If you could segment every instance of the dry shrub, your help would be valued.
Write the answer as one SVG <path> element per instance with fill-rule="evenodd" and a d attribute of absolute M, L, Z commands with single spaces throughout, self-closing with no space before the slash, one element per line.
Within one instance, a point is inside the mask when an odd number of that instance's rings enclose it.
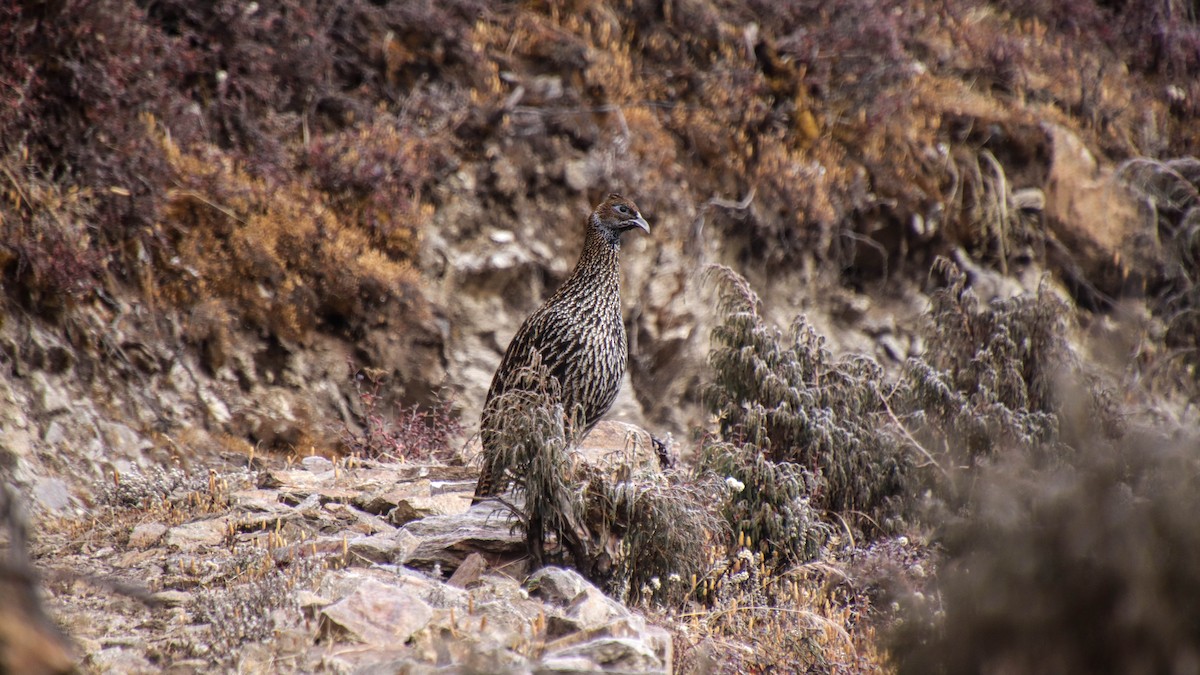
<path fill-rule="evenodd" d="M 709 553 L 724 537 L 724 525 L 712 506 L 721 498 L 722 486 L 713 478 L 697 481 L 685 472 L 668 471 L 660 476 L 630 476 L 616 481 L 613 476 L 593 475 L 586 488 L 587 523 L 594 543 L 607 549 L 604 554 L 611 559 L 611 570 L 598 565 L 595 573 L 604 581 L 606 590 L 614 596 L 628 602 L 641 601 L 676 607 L 691 598 L 693 589 L 686 581 L 709 573 Z"/>
<path fill-rule="evenodd" d="M 311 329 L 312 314 L 343 321 L 386 295 L 409 287 L 416 276 L 395 267 L 411 258 L 430 211 L 420 195 L 445 162 L 417 127 L 450 136 L 444 120 L 460 111 L 412 104 L 404 90 L 437 69 L 464 63 L 464 39 L 481 7 L 465 2 L 380 7 L 364 0 L 334 7 L 302 0 L 258 4 L 159 2 L 144 6 L 129 0 L 71 1 L 0 8 L 0 152 L 4 157 L 11 190 L 32 192 L 40 180 L 64 196 L 78 194 L 86 201 L 86 232 L 74 224 L 78 208 L 46 201 L 49 218 L 33 212 L 40 204 L 23 204 L 6 213 L 0 262 L 30 303 L 53 309 L 65 297 L 117 280 L 142 282 L 159 277 L 177 296 L 199 291 L 231 299 L 237 317 L 291 339 Z M 416 125 L 401 122 L 378 103 L 389 100 L 421 117 Z M 152 110 L 174 141 L 164 145 L 157 129 L 142 120 Z M 213 213 L 204 218 L 188 200 L 207 202 Z M 194 162 L 184 167 L 170 146 L 182 148 Z M 296 229 L 292 242 L 276 231 L 282 223 Z M 325 207 L 346 211 L 336 218 L 319 212 Z M 222 211 L 230 222 L 213 225 Z M 217 270 L 225 257 L 236 264 Z"/>
<path fill-rule="evenodd" d="M 523 501 L 523 506 L 513 508 L 526 532 L 527 549 L 537 568 L 546 563 L 545 534 L 552 533 L 562 537 L 562 546 L 577 559 L 576 568 L 591 579 L 593 556 L 588 550 L 583 518 L 586 512 L 582 491 L 578 490 L 571 481 L 568 448 L 579 440 L 567 437 L 570 429 L 561 401 L 561 386 L 538 361 L 518 373 L 513 385 L 502 395 L 491 400 L 488 405 L 493 407 L 494 426 L 486 431 L 488 443 L 495 455 L 484 459 L 503 469 L 502 477 L 496 477 L 498 488 L 511 486 L 517 499 Z"/>
<path fill-rule="evenodd" d="M 1193 599 L 1200 590 L 1200 573 L 1194 562 L 1200 554 L 1200 531 L 1193 516 L 1200 507 L 1196 450 L 1200 441 L 1192 435 L 1174 439 L 1158 433 L 1138 433 L 1119 443 L 1095 442 L 1069 464 L 1046 471 L 1021 459 L 1000 462 L 976 473 L 977 501 L 968 516 L 950 521 L 942 537 L 948 558 L 938 578 L 940 608 L 932 600 L 909 601 L 908 613 L 892 640 L 900 673 L 1028 672 L 1081 673 L 1190 673 L 1200 661 L 1200 614 Z"/>
<path fill-rule="evenodd" d="M 1195 72 L 1200 66 L 1200 17 L 1195 6 L 1179 0 L 1138 3 L 1108 3 L 1091 0 L 1072 0 L 1068 2 L 1056 2 L 1044 0 L 1003 0 L 997 4 L 1023 19 L 1036 18 L 1053 30 L 1082 43 L 1086 47 L 1123 47 L 1130 56 L 1129 66 L 1146 72 L 1175 76 Z"/>
<path fill-rule="evenodd" d="M 1152 381 L 1168 391 L 1179 388 L 1193 401 L 1200 395 L 1197 373 L 1200 368 L 1200 161 L 1195 158 L 1178 158 L 1164 161 L 1145 159 L 1130 160 L 1119 167 L 1119 176 L 1153 208 L 1156 225 L 1156 253 L 1159 263 L 1147 270 L 1147 290 L 1153 298 L 1153 311 L 1165 326 L 1164 345 L 1166 350 L 1160 352 L 1155 344 L 1142 345 L 1139 365 Z"/>
<path fill-rule="evenodd" d="M 1196 509 L 1197 443 L 1194 432 L 1174 433 L 1134 428 L 1097 379 L 1079 366 L 1065 339 L 1067 324 L 1063 303 L 1047 292 L 979 305 L 958 270 L 941 263 L 950 284 L 934 297 L 928 361 L 909 361 L 909 413 L 900 417 L 910 441 L 944 469 L 930 494 L 948 507 L 927 513 L 945 553 L 934 596 L 904 596 L 906 610 L 892 643 L 901 672 L 1177 672 L 1197 664 L 1195 609 L 1186 601 L 1200 582 L 1190 563 L 1200 545 L 1200 533 L 1188 515 Z"/>
<path fill-rule="evenodd" d="M 893 647 L 904 672 L 1095 672 L 1119 664 L 1109 672 L 1162 672 L 1195 662 L 1194 610 L 1184 601 L 1198 581 L 1187 564 L 1200 544 L 1200 531 L 1191 524 L 1197 471 L 1196 439 L 1128 431 L 1129 424 L 1097 378 L 1080 367 L 1066 340 L 1070 328 L 1065 303 L 1049 291 L 981 304 L 960 269 L 941 259 L 934 268 L 947 282 L 934 296 L 924 357 L 911 359 L 892 385 L 884 385 L 882 369 L 836 361 L 798 330 L 786 341 L 759 317 L 757 299 L 741 277 L 716 269 L 725 317 L 715 330 L 711 359 L 715 378 L 708 394 L 719 424 L 701 459 L 708 468 L 733 477 L 724 513 L 768 556 L 755 558 L 752 569 L 717 566 L 699 597 L 713 603 L 707 629 L 716 635 L 743 635 L 789 605 L 786 595 L 762 597 L 749 587 L 739 599 L 763 610 L 730 624 L 730 601 L 718 590 L 761 565 L 764 579 L 779 573 L 772 551 L 796 560 L 829 559 L 822 547 L 854 512 L 830 498 L 836 495 L 882 495 L 873 513 L 891 514 L 893 521 L 931 528 L 944 552 L 945 570 L 929 595 L 908 592 L 898 583 L 893 596 L 905 606 Z M 867 611 L 886 588 L 859 589 L 826 600 L 841 612 Z M 737 668 L 759 667 L 757 662 L 738 655 Z M 755 654 L 780 652 L 764 640 Z M 806 654 L 803 640 L 788 648 Z M 817 659 L 807 668 L 831 667 Z"/>
<path fill-rule="evenodd" d="M 488 459 L 506 470 L 498 485 L 512 486 L 514 499 L 510 505 L 525 531 L 528 550 L 536 565 L 567 562 L 607 592 L 623 599 L 651 598 L 674 604 L 689 595 L 682 583 L 666 581 L 690 578 L 707 570 L 710 549 L 721 529 L 711 509 L 718 488 L 711 482 L 695 482 L 678 473 L 642 475 L 625 469 L 612 476 L 598 466 L 581 466 L 571 455 L 579 440 L 569 436 L 566 414 L 562 407 L 557 382 L 538 361 L 520 372 L 514 385 L 490 403 L 497 407 L 493 440 L 496 457 Z M 547 539 L 557 542 L 556 550 L 547 551 Z"/>
<path fill-rule="evenodd" d="M 105 273 L 105 259 L 93 237 L 89 224 L 95 216 L 95 200 L 90 190 L 66 187 L 40 176 L 23 161 L 24 148 L 20 148 L 0 160 L 0 184 L 8 184 L 0 201 L 0 277 L 24 306 L 52 317 L 91 295 Z"/>
<path fill-rule="evenodd" d="M 446 160 L 444 150 L 421 138 L 394 116 L 379 111 L 371 122 L 325 136 L 307 148 L 304 164 L 313 173 L 314 185 L 329 197 L 330 206 L 348 223 L 369 234 L 371 243 L 389 256 L 399 259 L 412 259 L 416 253 L 420 227 L 432 217 L 432 206 L 422 203 L 420 194 L 430 175 L 443 172 Z"/>
<path fill-rule="evenodd" d="M 352 369 L 352 376 L 361 409 L 361 429 L 355 429 L 345 420 L 337 431 L 345 453 L 373 459 L 430 461 L 445 460 L 454 455 L 451 441 L 461 433 L 461 425 L 451 412 L 453 402 L 439 401 L 424 411 L 418 405 L 408 406 L 397 404 L 392 412 L 386 411 L 382 389 L 387 378 L 381 372 L 370 369 Z"/>
<path fill-rule="evenodd" d="M 271 556 L 260 551 L 243 551 L 234 558 L 222 562 L 229 576 L 225 583 L 214 583 L 195 594 L 195 599 L 188 604 L 194 623 L 207 625 L 208 631 L 190 636 L 186 646 L 193 655 L 206 657 L 226 666 L 237 664 L 246 645 L 250 643 L 268 642 L 287 629 L 299 630 L 306 623 L 295 592 L 300 588 L 311 588 L 327 563 L 321 559 L 301 558 L 285 568 L 278 568 Z"/>
<path fill-rule="evenodd" d="M 710 361 L 714 375 L 705 397 L 719 424 L 702 446 L 701 469 L 729 477 L 738 488 L 724 504 L 729 525 L 794 562 L 817 558 L 831 525 L 857 524 L 868 536 L 896 530 L 916 515 L 912 506 L 969 498 L 962 488 L 973 483 L 972 466 L 1013 448 L 1054 463 L 1086 432 L 1113 439 L 1123 432 L 1122 420 L 1106 397 L 1076 364 L 1066 342 L 1066 304 L 1048 290 L 982 306 L 961 270 L 942 258 L 934 266 L 948 284 L 934 294 L 925 356 L 911 359 L 891 384 L 876 361 L 863 357 L 834 360 L 812 328 L 798 317 L 789 336 L 767 324 L 758 312 L 758 298 L 742 278 L 726 268 L 711 268 L 720 296 L 722 320 L 714 329 Z M 1074 412 L 1092 414 L 1091 429 L 1080 429 Z M 1080 391 L 1064 392 L 1066 382 L 1081 382 Z"/>
<path fill-rule="evenodd" d="M 744 540 L 744 545 L 730 551 L 697 586 L 696 593 L 704 602 L 702 607 L 693 606 L 693 611 L 672 614 L 662 620 L 671 624 L 676 636 L 677 671 L 692 673 L 849 673 L 878 672 L 883 662 L 868 615 L 871 609 L 867 596 L 848 585 L 845 569 L 837 562 L 814 562 L 784 570 L 772 566 L 752 541 Z"/>
<path fill-rule="evenodd" d="M 749 534 L 752 538 L 793 560 L 812 560 L 821 557 L 831 532 L 820 511 L 812 502 L 812 495 L 818 491 L 821 483 L 815 474 L 794 463 L 773 461 L 756 445 L 750 442 L 736 443 L 722 440 L 717 436 L 709 436 L 703 442 L 700 463 L 703 470 L 724 478 L 733 493 L 721 501 L 724 517 L 731 531 Z"/>
<path fill-rule="evenodd" d="M 713 223 L 743 242 L 747 257 L 786 264 L 810 256 L 842 262 L 849 273 L 888 274 L 914 245 L 966 244 L 1001 262 L 1019 242 L 1018 227 L 976 216 L 978 206 L 1003 204 L 987 153 L 1017 188 L 1035 186 L 1044 159 L 1024 130 L 1043 119 L 1067 125 L 1112 157 L 1196 149 L 1193 117 L 1200 84 L 1178 77 L 1196 66 L 1196 12 L 1178 1 L 1110 5 L 1083 0 L 1066 3 L 1008 0 L 997 7 L 975 0 L 855 1 L 831 9 L 819 1 L 665 5 L 635 0 L 490 6 L 477 0 L 384 4 L 359 0 L 330 5 L 309 0 L 281 0 L 258 4 L 65 0 L 57 3 L 0 7 L 0 135 L 6 152 L 27 147 L 30 165 L 49 180 L 91 191 L 95 218 L 89 249 L 119 279 L 137 279 L 147 258 L 166 262 L 176 257 L 159 228 L 175 175 L 156 137 L 137 118 L 152 109 L 183 149 L 211 143 L 244 170 L 277 188 L 310 171 L 317 189 L 387 255 L 405 258 L 427 216 L 430 182 L 443 172 L 442 143 L 457 144 L 460 156 L 476 158 L 499 142 L 528 138 L 535 158 L 612 146 L 618 174 L 607 178 L 635 184 L 659 201 L 681 201 L 671 186 L 685 184 L 693 201 L 749 198 L 745 209 L 713 212 Z M 537 189 L 562 187 L 554 171 Z M 668 171 L 628 169 L 655 166 L 675 156 Z"/>
<path fill-rule="evenodd" d="M 21 148 L 22 162 L 49 180 L 94 193 L 92 225 L 97 236 L 92 243 L 107 257 L 106 245 L 115 247 L 131 239 L 144 240 L 146 229 L 156 221 L 161 203 L 162 155 L 137 119 L 137 111 L 151 109 L 167 114 L 183 113 L 182 101 L 171 92 L 164 64 L 178 57 L 146 24 L 144 11 L 129 0 L 70 0 L 44 4 L 7 3 L 0 11 L 0 131 L 0 150 L 7 154 Z"/>
<path fill-rule="evenodd" d="M 927 330 L 927 354 L 907 361 L 893 409 L 892 429 L 911 451 L 923 459 L 922 483 L 931 488 L 919 501 L 925 521 L 936 524 L 949 514 L 976 508 L 974 490 L 983 467 L 1015 457 L 1046 470 L 1069 463 L 1078 455 L 1087 453 L 1093 445 L 1119 439 L 1128 430 L 1126 416 L 1116 403 L 1110 383 L 1084 368 L 1066 341 L 1070 327 L 1066 303 L 1048 289 L 982 305 L 961 270 L 943 258 L 934 265 L 948 285 L 935 292 Z"/>
<path fill-rule="evenodd" d="M 202 146 L 186 153 L 165 136 L 162 144 L 177 178 L 167 205 L 164 228 L 171 243 L 161 251 L 172 257 L 158 261 L 163 274 L 162 292 L 176 304 L 186 307 L 214 297 L 224 298 L 238 318 L 288 341 L 302 338 L 322 320 L 337 325 L 362 321 L 372 308 L 383 306 L 390 300 L 416 301 L 417 275 L 405 258 L 393 257 L 374 245 L 369 234 L 330 206 L 328 197 L 300 179 L 280 181 L 252 174 L 239 163 L 213 146 Z M 403 229 L 407 234 L 394 234 L 393 238 L 415 236 L 411 228 Z"/>
<path fill-rule="evenodd" d="M 145 470 L 138 468 L 124 474 L 115 473 L 111 478 L 98 482 L 93 486 L 97 505 L 117 509 L 149 508 L 167 502 L 177 503 L 184 500 L 185 496 L 205 490 L 211 483 L 208 475 L 189 473 L 181 469 L 156 466 Z"/>

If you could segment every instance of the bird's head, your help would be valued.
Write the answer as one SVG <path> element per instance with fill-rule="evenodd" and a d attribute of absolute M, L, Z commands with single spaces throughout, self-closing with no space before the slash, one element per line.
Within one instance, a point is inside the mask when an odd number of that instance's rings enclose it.
<path fill-rule="evenodd" d="M 649 226 L 646 220 L 642 217 L 633 201 L 615 193 L 609 195 L 595 210 L 592 215 L 590 221 L 591 226 L 597 230 L 612 244 L 619 245 L 620 235 L 627 230 L 640 229 L 649 234 Z"/>

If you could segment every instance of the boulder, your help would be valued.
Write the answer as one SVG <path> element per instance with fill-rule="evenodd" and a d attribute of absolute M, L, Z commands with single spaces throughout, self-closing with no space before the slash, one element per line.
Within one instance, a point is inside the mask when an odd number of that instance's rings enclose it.
<path fill-rule="evenodd" d="M 208 547 L 217 546 L 223 543 L 229 531 L 230 518 L 224 517 L 196 521 L 179 525 L 171 528 L 166 532 L 166 543 L 168 547 L 181 551 L 189 552 Z"/>
<path fill-rule="evenodd" d="M 1048 228 L 1062 246 L 1058 254 L 1070 258 L 1060 261 L 1059 267 L 1066 272 L 1073 270 L 1103 293 L 1116 297 L 1131 283 L 1129 274 L 1140 267 L 1135 256 L 1156 256 L 1153 232 L 1146 213 L 1133 193 L 1116 178 L 1113 168 L 1102 167 L 1081 139 L 1068 129 L 1047 122 L 1043 127 L 1050 142 L 1050 162 L 1044 192 L 1044 207 Z"/>
<path fill-rule="evenodd" d="M 426 626 L 433 617 L 433 609 L 412 589 L 383 583 L 374 579 L 367 579 L 348 596 L 322 610 L 320 634 L 322 638 L 332 640 L 347 638 L 378 647 L 394 647 L 405 643 L 412 635 Z"/>
<path fill-rule="evenodd" d="M 134 548 L 143 549 L 148 547 L 158 542 L 167 530 L 167 526 L 161 522 L 151 521 L 152 522 L 142 523 L 134 527 L 131 532 L 129 538 L 129 546 Z"/>

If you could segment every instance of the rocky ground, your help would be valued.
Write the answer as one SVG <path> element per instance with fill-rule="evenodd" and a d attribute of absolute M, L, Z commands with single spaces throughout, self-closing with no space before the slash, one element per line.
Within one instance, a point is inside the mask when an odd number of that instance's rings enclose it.
<path fill-rule="evenodd" d="M 380 673 L 403 672 L 669 672 L 673 663 L 673 634 L 605 595 L 574 571 L 550 566 L 529 574 L 523 535 L 515 528 L 507 509 L 491 502 L 470 506 L 476 470 L 470 467 L 329 459 L 314 455 L 284 467 L 270 461 L 197 475 L 175 470 L 131 471 L 102 487 L 92 519 L 42 523 L 32 552 L 47 575 L 46 608 L 70 635 L 85 671 L 134 673 L 211 671 Z M 590 458 L 632 453 L 637 431 L 607 422 L 595 441 L 584 448 Z"/>

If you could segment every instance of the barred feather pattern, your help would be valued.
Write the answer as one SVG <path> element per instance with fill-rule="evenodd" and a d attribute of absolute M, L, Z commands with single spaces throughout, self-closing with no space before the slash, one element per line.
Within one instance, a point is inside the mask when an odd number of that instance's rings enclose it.
<path fill-rule="evenodd" d="M 589 216 L 583 250 L 571 275 L 544 304 L 525 320 L 512 339 L 492 380 L 481 418 L 483 468 L 472 503 L 504 492 L 510 483 L 506 467 L 498 465 L 497 415 L 503 414 L 493 403 L 516 385 L 520 373 L 538 360 L 558 382 L 569 432 L 582 435 L 591 430 L 611 407 L 616 398 L 627 363 L 627 339 L 621 311 L 619 255 L 621 234 L 630 229 L 650 230 L 632 201 L 613 193 Z M 577 421 L 581 428 L 568 426 Z"/>

